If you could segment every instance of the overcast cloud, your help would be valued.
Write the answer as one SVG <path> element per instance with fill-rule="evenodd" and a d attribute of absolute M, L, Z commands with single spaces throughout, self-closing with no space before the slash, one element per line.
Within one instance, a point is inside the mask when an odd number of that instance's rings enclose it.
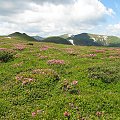
<path fill-rule="evenodd" d="M 106 17 L 110 17 L 114 16 L 115 12 L 110 8 L 106 8 L 99 0 L 23 0 L 25 1 L 19 0 L 0 0 L 0 28 L 1 34 L 8 34 L 16 31 L 25 32 L 32 35 L 37 34 L 43 36 L 50 35 L 54 35 L 66 33 L 74 33 L 72 34 L 79 33 L 85 31 L 89 31 L 93 29 L 97 26 L 101 25 L 101 24 L 106 22 Z"/>

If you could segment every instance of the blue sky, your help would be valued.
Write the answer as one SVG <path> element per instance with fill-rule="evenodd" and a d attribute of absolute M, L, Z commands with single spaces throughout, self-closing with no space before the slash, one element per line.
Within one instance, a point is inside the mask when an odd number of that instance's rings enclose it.
<path fill-rule="evenodd" d="M 115 13 L 114 17 L 111 19 L 110 18 L 110 22 L 114 24 L 115 23 L 119 22 L 120 20 L 120 12 L 119 8 L 120 4 L 120 0 L 101 0 L 101 1 L 106 7 L 111 8 L 112 8 Z"/>
<path fill-rule="evenodd" d="M 9 34 L 13 32 L 19 31 L 20 32 L 24 32 L 30 35 L 48 36 L 55 35 L 66 34 L 64 33 L 76 34 L 85 32 L 92 33 L 108 35 L 115 35 L 120 36 L 120 13 L 119 8 L 120 4 L 120 0 L 23 0 L 0 0 L 0 29 L 1 33 L 0 34 L 3 35 Z"/>

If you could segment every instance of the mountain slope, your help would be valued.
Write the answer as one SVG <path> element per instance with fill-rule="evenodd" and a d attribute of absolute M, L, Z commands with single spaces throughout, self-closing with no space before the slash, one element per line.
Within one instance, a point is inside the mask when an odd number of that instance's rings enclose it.
<path fill-rule="evenodd" d="M 38 41 L 40 41 L 44 39 L 45 38 L 43 38 L 39 36 L 30 36 L 32 37 Z"/>
<path fill-rule="evenodd" d="M 25 33 L 24 33 L 17 32 L 13 33 L 7 36 L 9 37 L 13 37 L 17 39 L 20 39 L 30 41 L 36 41 L 36 39 L 34 39 L 34 38 L 29 36 Z"/>
<path fill-rule="evenodd" d="M 73 35 L 71 34 L 64 34 L 62 35 L 58 36 L 65 39 L 67 39 Z"/>
<path fill-rule="evenodd" d="M 40 42 L 49 42 L 59 44 L 63 44 L 72 45 L 71 42 L 70 42 L 66 39 L 56 36 L 52 36 L 54 37 L 50 37 L 46 38 Z"/>
<path fill-rule="evenodd" d="M 89 46 L 99 46 L 102 44 L 100 44 L 96 42 L 95 43 L 93 39 L 91 39 L 91 38 L 87 33 L 83 33 L 81 34 L 75 35 L 70 37 L 69 39 L 73 40 L 73 43 L 76 45 Z"/>
<path fill-rule="evenodd" d="M 115 36 L 111 36 L 99 35 L 95 34 L 81 33 L 82 34 L 73 35 L 70 37 L 66 39 L 72 39 L 75 45 L 92 46 L 107 46 L 116 47 L 120 47 L 120 38 Z"/>

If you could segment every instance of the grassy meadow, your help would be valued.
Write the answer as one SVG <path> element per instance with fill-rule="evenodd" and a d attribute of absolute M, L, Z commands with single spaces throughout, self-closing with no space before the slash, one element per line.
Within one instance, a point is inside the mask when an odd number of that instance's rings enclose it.
<path fill-rule="evenodd" d="M 120 120 L 120 48 L 107 47 L 83 46 L 77 46 L 57 44 L 50 43 L 46 43 L 31 41 L 13 38 L 0 37 L 0 120 Z"/>

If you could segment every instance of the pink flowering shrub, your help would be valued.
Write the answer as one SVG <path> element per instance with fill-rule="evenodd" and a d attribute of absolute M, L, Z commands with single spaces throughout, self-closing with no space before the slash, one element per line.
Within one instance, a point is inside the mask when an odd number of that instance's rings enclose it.
<path fill-rule="evenodd" d="M 65 64 L 64 60 L 58 60 L 52 59 L 54 60 L 49 60 L 46 62 L 50 65 L 55 64 L 61 65 Z"/>
<path fill-rule="evenodd" d="M 76 51 L 72 48 L 68 48 L 64 49 L 64 52 L 65 50 L 68 55 L 74 55 L 72 56 L 77 55 Z"/>
<path fill-rule="evenodd" d="M 15 78 L 16 80 L 21 82 L 23 86 L 24 85 L 25 85 L 34 81 L 34 80 L 31 75 L 31 78 L 30 75 L 27 75 L 23 73 L 18 74 Z"/>
<path fill-rule="evenodd" d="M 67 91 L 71 94 L 79 94 L 78 85 L 77 87 L 78 82 L 79 81 L 75 80 L 71 82 L 70 82 L 67 80 L 66 80 L 62 83 L 62 87 L 61 87 L 63 91 L 66 91 L 67 93 Z"/>
<path fill-rule="evenodd" d="M 66 111 L 64 112 L 64 116 L 68 118 L 68 120 L 70 119 L 70 113 Z"/>
<path fill-rule="evenodd" d="M 33 112 L 32 113 L 32 117 L 34 117 L 38 115 L 39 114 L 43 113 L 45 111 L 41 110 L 37 110 Z"/>
<path fill-rule="evenodd" d="M 0 48 L 0 51 L 6 51 L 8 49 L 6 48 Z"/>
<path fill-rule="evenodd" d="M 16 44 L 14 45 L 16 50 L 20 50 L 21 51 L 25 49 L 26 48 L 24 44 Z"/>
<path fill-rule="evenodd" d="M 114 66 L 110 67 L 112 66 L 102 65 L 98 65 L 100 66 L 95 66 L 88 68 L 88 77 L 94 79 L 98 79 L 102 81 L 104 83 L 108 83 L 106 84 L 111 83 L 115 83 L 119 81 L 119 73 L 120 69 L 119 71 L 119 66 L 116 66 L 112 67 Z M 92 87 L 95 83 L 94 82 L 96 81 L 92 81 L 91 84 Z"/>
<path fill-rule="evenodd" d="M 95 54 L 89 54 L 88 57 L 94 57 L 98 55 Z"/>
<path fill-rule="evenodd" d="M 19 62 L 21 63 L 17 63 L 11 66 L 15 67 L 19 67 L 23 65 L 23 62 Z"/>
<path fill-rule="evenodd" d="M 83 58 L 93 58 L 97 56 L 96 54 L 81 54 L 83 55 L 78 55 L 78 57 Z"/>
<path fill-rule="evenodd" d="M 32 117 L 36 116 L 36 112 L 32 112 Z"/>
<path fill-rule="evenodd" d="M 40 51 L 45 51 L 49 49 L 49 46 L 42 46 L 40 49 Z"/>
<path fill-rule="evenodd" d="M 93 52 L 100 53 L 105 53 L 105 50 L 96 50 Z"/>
<path fill-rule="evenodd" d="M 110 59 L 119 59 L 120 57 L 118 56 L 109 56 Z"/>
<path fill-rule="evenodd" d="M 36 69 L 31 72 L 34 74 L 40 75 L 38 74 L 43 75 L 45 75 L 43 76 L 54 78 L 55 80 L 59 80 L 59 76 L 58 73 L 51 69 Z"/>
<path fill-rule="evenodd" d="M 101 112 L 97 111 L 96 114 L 96 116 L 100 117 L 103 116 L 103 112 Z"/>
<path fill-rule="evenodd" d="M 72 85 L 77 85 L 78 83 L 77 79 L 76 81 L 75 79 L 72 83 Z"/>
<path fill-rule="evenodd" d="M 49 56 L 45 56 L 41 55 L 40 58 L 41 59 L 47 59 L 48 57 Z"/>
<path fill-rule="evenodd" d="M 54 70 L 50 69 L 37 69 L 32 71 L 34 72 L 32 73 L 37 74 L 46 74 L 44 75 L 48 74 L 52 74 L 56 73 Z"/>

